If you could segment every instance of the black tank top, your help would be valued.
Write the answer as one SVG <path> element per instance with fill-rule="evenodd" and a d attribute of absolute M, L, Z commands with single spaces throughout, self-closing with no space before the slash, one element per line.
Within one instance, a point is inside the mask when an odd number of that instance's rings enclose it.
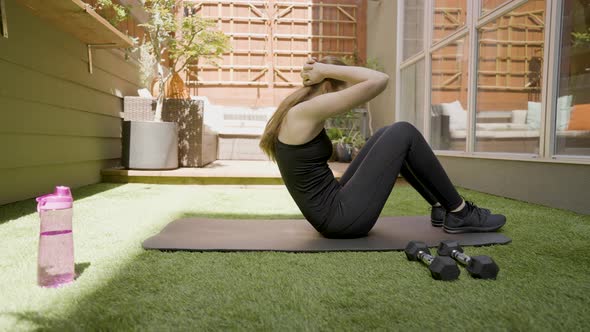
<path fill-rule="evenodd" d="M 324 128 L 320 133 L 309 142 L 298 145 L 293 145 L 282 143 L 277 139 L 275 147 L 275 157 L 283 180 L 289 192 L 306 219 L 320 232 L 326 227 L 335 197 L 341 187 L 335 178 L 327 163 L 332 153 L 332 144 Z"/>

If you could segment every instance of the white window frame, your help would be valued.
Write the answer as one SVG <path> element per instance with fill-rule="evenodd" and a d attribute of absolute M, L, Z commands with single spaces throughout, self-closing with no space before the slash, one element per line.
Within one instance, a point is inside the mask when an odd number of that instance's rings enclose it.
<path fill-rule="evenodd" d="M 544 36 L 544 64 L 542 70 L 542 95 L 541 134 L 539 142 L 539 154 L 496 152 L 475 152 L 475 133 L 477 86 L 478 50 L 478 29 L 528 2 L 530 0 L 514 0 L 506 2 L 488 13 L 481 15 L 481 1 L 467 0 L 467 17 L 465 26 L 432 45 L 433 16 L 434 0 L 424 0 L 424 27 L 423 50 L 403 61 L 403 25 L 404 1 L 397 1 L 398 18 L 397 27 L 401 37 L 397 38 L 396 67 L 396 91 L 395 106 L 397 115 L 401 106 L 401 70 L 424 59 L 424 107 L 423 126 L 426 138 L 430 142 L 431 73 L 432 65 L 431 57 L 433 52 L 457 40 L 468 36 L 470 58 L 468 66 L 468 98 L 467 107 L 468 113 L 466 151 L 436 150 L 436 155 L 447 156 L 455 156 L 473 158 L 548 162 L 582 164 L 590 164 L 590 156 L 579 156 L 557 155 L 555 149 L 556 144 L 555 123 L 558 89 L 561 29 L 562 17 L 562 1 L 546 0 L 546 18 Z"/>

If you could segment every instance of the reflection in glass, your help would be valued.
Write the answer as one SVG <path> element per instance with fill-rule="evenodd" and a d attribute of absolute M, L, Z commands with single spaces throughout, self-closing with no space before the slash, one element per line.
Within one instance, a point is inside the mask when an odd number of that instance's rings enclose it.
<path fill-rule="evenodd" d="M 433 15 L 434 19 L 433 30 L 433 44 L 456 31 L 465 26 L 467 10 L 467 0 L 434 0 L 434 11 Z"/>
<path fill-rule="evenodd" d="M 482 15 L 484 15 L 495 9 L 501 5 L 511 0 L 483 0 L 481 1 Z"/>
<path fill-rule="evenodd" d="M 467 37 L 464 37 L 432 53 L 431 110 L 431 145 L 433 149 L 442 150 L 456 150 L 465 151 L 467 118 L 468 66 L 468 57 L 469 47 Z"/>
<path fill-rule="evenodd" d="M 424 60 L 421 60 L 401 70 L 401 97 L 399 117 L 396 121 L 406 121 L 412 123 L 424 135 L 424 81 Z"/>
<path fill-rule="evenodd" d="M 542 108 L 541 102 L 543 53 L 545 26 L 545 0 L 532 0 L 487 24 L 479 29 L 479 48 L 477 82 L 477 90 L 475 151 L 488 152 L 526 153 L 539 154 Z"/>
<path fill-rule="evenodd" d="M 404 21 L 403 32 L 404 36 L 403 43 L 403 61 L 423 50 L 424 13 L 424 0 L 404 0 L 404 10 L 403 23 Z"/>
<path fill-rule="evenodd" d="M 564 0 L 563 5 L 560 54 L 559 63 L 559 96 L 557 101 L 555 122 L 556 154 L 567 155 L 579 155 L 590 156 L 590 1 Z"/>

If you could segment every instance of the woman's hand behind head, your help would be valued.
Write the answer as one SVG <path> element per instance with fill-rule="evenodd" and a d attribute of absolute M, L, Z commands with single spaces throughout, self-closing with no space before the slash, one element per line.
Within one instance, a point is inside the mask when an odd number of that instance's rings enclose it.
<path fill-rule="evenodd" d="M 303 80 L 303 85 L 308 86 L 313 85 L 319 83 L 324 80 L 325 77 L 322 73 L 322 67 L 325 65 L 316 61 L 315 58 L 310 58 L 305 63 L 300 74 Z"/>

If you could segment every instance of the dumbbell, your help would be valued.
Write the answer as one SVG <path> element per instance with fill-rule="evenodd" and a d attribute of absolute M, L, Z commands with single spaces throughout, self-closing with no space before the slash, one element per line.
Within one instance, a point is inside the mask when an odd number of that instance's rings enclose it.
<path fill-rule="evenodd" d="M 457 241 L 449 240 L 443 240 L 439 245 L 437 252 L 440 256 L 449 256 L 456 260 L 465 266 L 470 275 L 475 278 L 486 279 L 494 279 L 498 276 L 499 269 L 498 265 L 494 262 L 492 258 L 488 256 L 476 256 L 470 257 L 463 253 L 463 250 Z"/>
<path fill-rule="evenodd" d="M 451 258 L 444 256 L 438 256 L 436 257 L 432 256 L 426 244 L 418 241 L 410 241 L 407 245 L 404 251 L 408 260 L 413 261 L 421 261 L 427 265 L 433 278 L 439 280 L 454 280 L 458 278 L 460 271 L 456 263 Z"/>

